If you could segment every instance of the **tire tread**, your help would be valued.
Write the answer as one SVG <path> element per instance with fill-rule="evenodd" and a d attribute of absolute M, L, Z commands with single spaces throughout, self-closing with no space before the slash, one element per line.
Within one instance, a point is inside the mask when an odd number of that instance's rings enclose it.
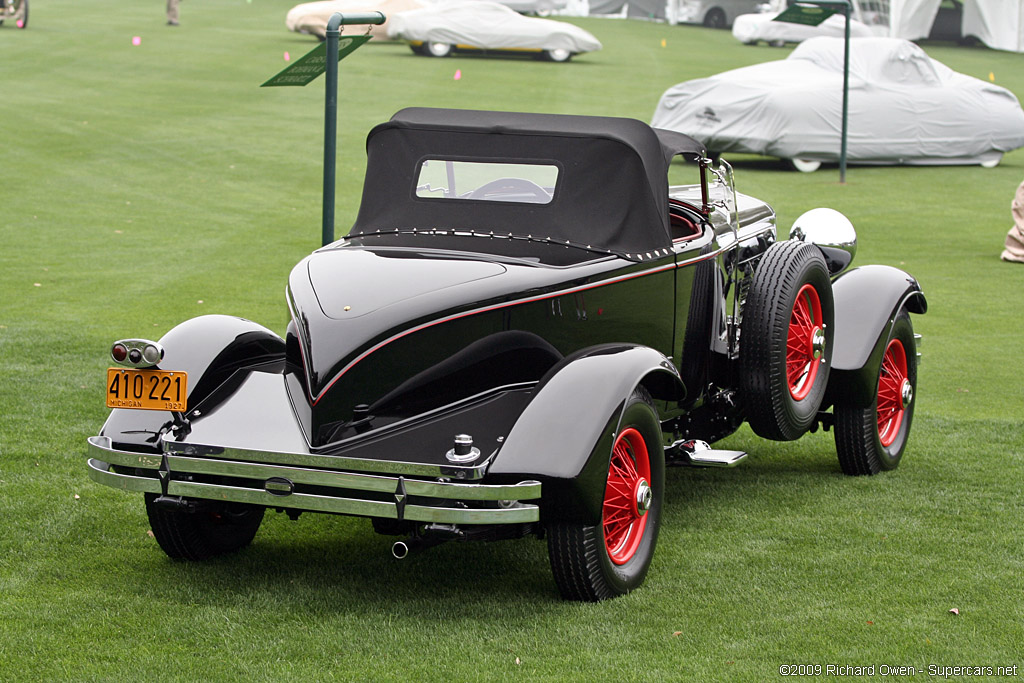
<path fill-rule="evenodd" d="M 162 508 L 153 503 L 156 494 L 146 494 L 145 498 L 147 514 L 154 536 L 163 551 L 173 560 L 200 561 L 219 555 L 232 553 L 250 545 L 262 521 L 263 509 L 254 507 L 249 511 L 253 514 L 242 523 L 215 529 L 202 517 L 202 512 L 190 512 Z"/>

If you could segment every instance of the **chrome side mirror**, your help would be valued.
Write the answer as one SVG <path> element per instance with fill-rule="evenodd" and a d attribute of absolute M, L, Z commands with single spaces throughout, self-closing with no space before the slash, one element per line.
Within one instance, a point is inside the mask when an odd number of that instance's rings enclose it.
<path fill-rule="evenodd" d="M 822 252 L 831 275 L 835 276 L 850 266 L 856 253 L 857 245 L 857 236 L 853 225 L 841 212 L 828 208 L 817 208 L 806 212 L 797 218 L 790 230 L 789 238 L 793 240 L 812 243 L 818 246 Z"/>

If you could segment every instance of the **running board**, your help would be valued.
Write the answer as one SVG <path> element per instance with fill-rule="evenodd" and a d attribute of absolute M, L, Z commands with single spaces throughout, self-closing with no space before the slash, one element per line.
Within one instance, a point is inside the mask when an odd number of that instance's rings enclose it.
<path fill-rule="evenodd" d="M 701 467 L 734 467 L 748 455 L 745 451 L 713 449 L 704 441 L 696 440 L 688 440 L 674 444 L 669 449 L 679 455 L 680 460 L 672 464 L 677 464 Z"/>

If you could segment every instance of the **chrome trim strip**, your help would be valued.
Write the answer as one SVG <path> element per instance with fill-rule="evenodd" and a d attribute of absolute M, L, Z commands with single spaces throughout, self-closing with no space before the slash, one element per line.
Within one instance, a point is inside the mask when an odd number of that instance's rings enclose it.
<path fill-rule="evenodd" d="M 110 464 L 99 460 L 90 458 L 87 462 L 90 478 L 99 483 L 115 488 L 127 491 L 157 493 L 161 492 L 160 482 L 156 478 L 144 477 L 115 473 L 109 471 Z"/>
<path fill-rule="evenodd" d="M 276 477 L 283 477 L 294 483 L 388 493 L 394 493 L 398 483 L 397 478 L 362 474 L 346 473 L 262 464 L 168 455 L 168 463 L 172 473 L 193 473 L 248 478 L 261 482 Z M 539 498 L 541 494 L 541 482 L 531 481 L 508 485 L 490 485 L 424 481 L 413 479 L 404 479 L 403 484 L 408 495 L 465 500 L 525 500 Z"/>
<path fill-rule="evenodd" d="M 372 501 L 298 493 L 283 497 L 275 496 L 261 489 L 250 489 L 193 482 L 170 481 L 168 487 L 168 495 L 178 495 L 187 497 L 231 501 L 272 507 L 295 508 L 303 510 L 394 519 L 398 519 L 398 506 L 391 502 Z M 403 518 L 411 521 L 462 524 L 507 524 L 539 521 L 539 508 L 533 504 L 510 508 L 476 509 L 435 507 L 409 504 L 404 507 Z"/>
<path fill-rule="evenodd" d="M 175 441 L 163 439 L 163 451 L 170 455 L 193 456 L 214 456 L 218 459 L 265 463 L 286 466 L 312 467 L 333 470 L 350 470 L 401 475 L 451 477 L 463 480 L 475 480 L 483 477 L 487 462 L 475 467 L 447 466 L 354 458 L 336 455 L 327 455 L 254 450 Z"/>

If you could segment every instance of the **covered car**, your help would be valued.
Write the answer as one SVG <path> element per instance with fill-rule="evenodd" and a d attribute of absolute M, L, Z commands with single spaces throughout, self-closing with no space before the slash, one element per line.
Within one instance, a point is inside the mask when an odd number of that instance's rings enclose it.
<path fill-rule="evenodd" d="M 553 12 L 565 10 L 568 5 L 568 0 L 500 0 L 502 4 L 520 13 L 527 14 L 534 14 L 540 16 L 547 16 Z"/>
<path fill-rule="evenodd" d="M 915 399 L 917 353 L 910 313 L 925 313 L 926 300 L 917 281 L 903 270 L 880 265 L 851 267 L 857 240 L 850 221 L 834 210 L 816 208 L 796 220 L 789 240 L 777 241 L 775 213 L 765 202 L 737 192 L 729 166 L 712 167 L 702 144 L 687 136 L 623 118 L 413 108 L 401 111 L 369 132 L 362 203 L 349 235 L 306 256 L 291 270 L 282 307 L 291 314 L 283 337 L 251 320 L 214 314 L 183 321 L 157 341 L 132 337 L 112 342 L 105 379 L 109 418 L 88 444 L 90 477 L 101 484 L 142 494 L 154 539 L 170 558 L 195 561 L 238 551 L 252 542 L 266 512 L 329 513 L 368 518 L 396 558 L 444 541 L 545 540 L 555 584 L 565 599 L 594 601 L 621 595 L 641 586 L 651 564 L 669 497 L 666 466 L 731 467 L 744 459 L 745 452 L 710 446 L 745 423 L 766 440 L 794 440 L 822 425 L 835 427 L 839 467 L 852 476 L 897 468 L 908 444 Z M 692 184 L 669 186 L 667 175 L 673 162 L 689 171 Z"/>
<path fill-rule="evenodd" d="M 567 22 L 523 16 L 504 5 L 486 0 L 452 0 L 392 17 L 388 30 L 389 38 L 408 41 L 413 51 L 418 54 L 437 57 L 447 56 L 456 51 L 490 51 L 502 53 L 527 53 L 552 61 L 561 62 L 568 61 L 573 55 L 600 50 L 602 44 L 588 31 Z"/>
<path fill-rule="evenodd" d="M 772 45 L 780 46 L 786 43 L 799 43 L 811 38 L 825 36 L 842 38 L 845 34 L 845 18 L 840 14 L 834 14 L 816 26 L 774 20 L 782 12 L 772 11 L 766 12 L 744 14 L 737 17 L 732 25 L 733 37 L 745 44 L 755 44 L 759 42 L 766 42 Z M 873 37 L 879 34 L 866 24 L 851 17 L 850 22 L 850 37 Z M 886 27 L 879 27 L 883 33 Z"/>
<path fill-rule="evenodd" d="M 675 0 L 668 3 L 669 11 L 668 20 L 672 23 L 682 23 L 701 24 L 709 28 L 715 28 L 722 29 L 730 27 L 738 16 L 757 11 L 758 7 L 762 4 L 762 0 Z"/>
<path fill-rule="evenodd" d="M 295 6 L 286 14 L 286 26 L 288 30 L 315 36 L 321 40 L 325 39 L 328 20 L 334 12 L 347 13 L 379 11 L 385 15 L 385 23 L 378 25 L 349 25 L 342 27 L 346 35 L 369 33 L 376 40 L 387 40 L 386 32 L 391 17 L 400 12 L 420 8 L 424 4 L 416 0 L 381 0 L 377 2 L 370 0 L 322 0 L 315 2 L 303 3 Z"/>
<path fill-rule="evenodd" d="M 928 57 L 919 46 L 901 39 L 863 38 L 851 40 L 848 136 L 848 160 L 866 164 L 980 164 L 994 167 L 1005 153 L 1024 146 L 1024 113 L 1015 95 L 1005 88 L 959 73 Z M 759 154 L 794 160 L 800 170 L 814 170 L 822 162 L 838 161 L 841 147 L 844 40 L 832 38 L 814 38 L 799 45 L 786 59 L 749 66 L 674 85 L 663 93 L 652 119 L 652 126 L 679 131 L 700 139 L 715 153 L 736 152 Z"/>

